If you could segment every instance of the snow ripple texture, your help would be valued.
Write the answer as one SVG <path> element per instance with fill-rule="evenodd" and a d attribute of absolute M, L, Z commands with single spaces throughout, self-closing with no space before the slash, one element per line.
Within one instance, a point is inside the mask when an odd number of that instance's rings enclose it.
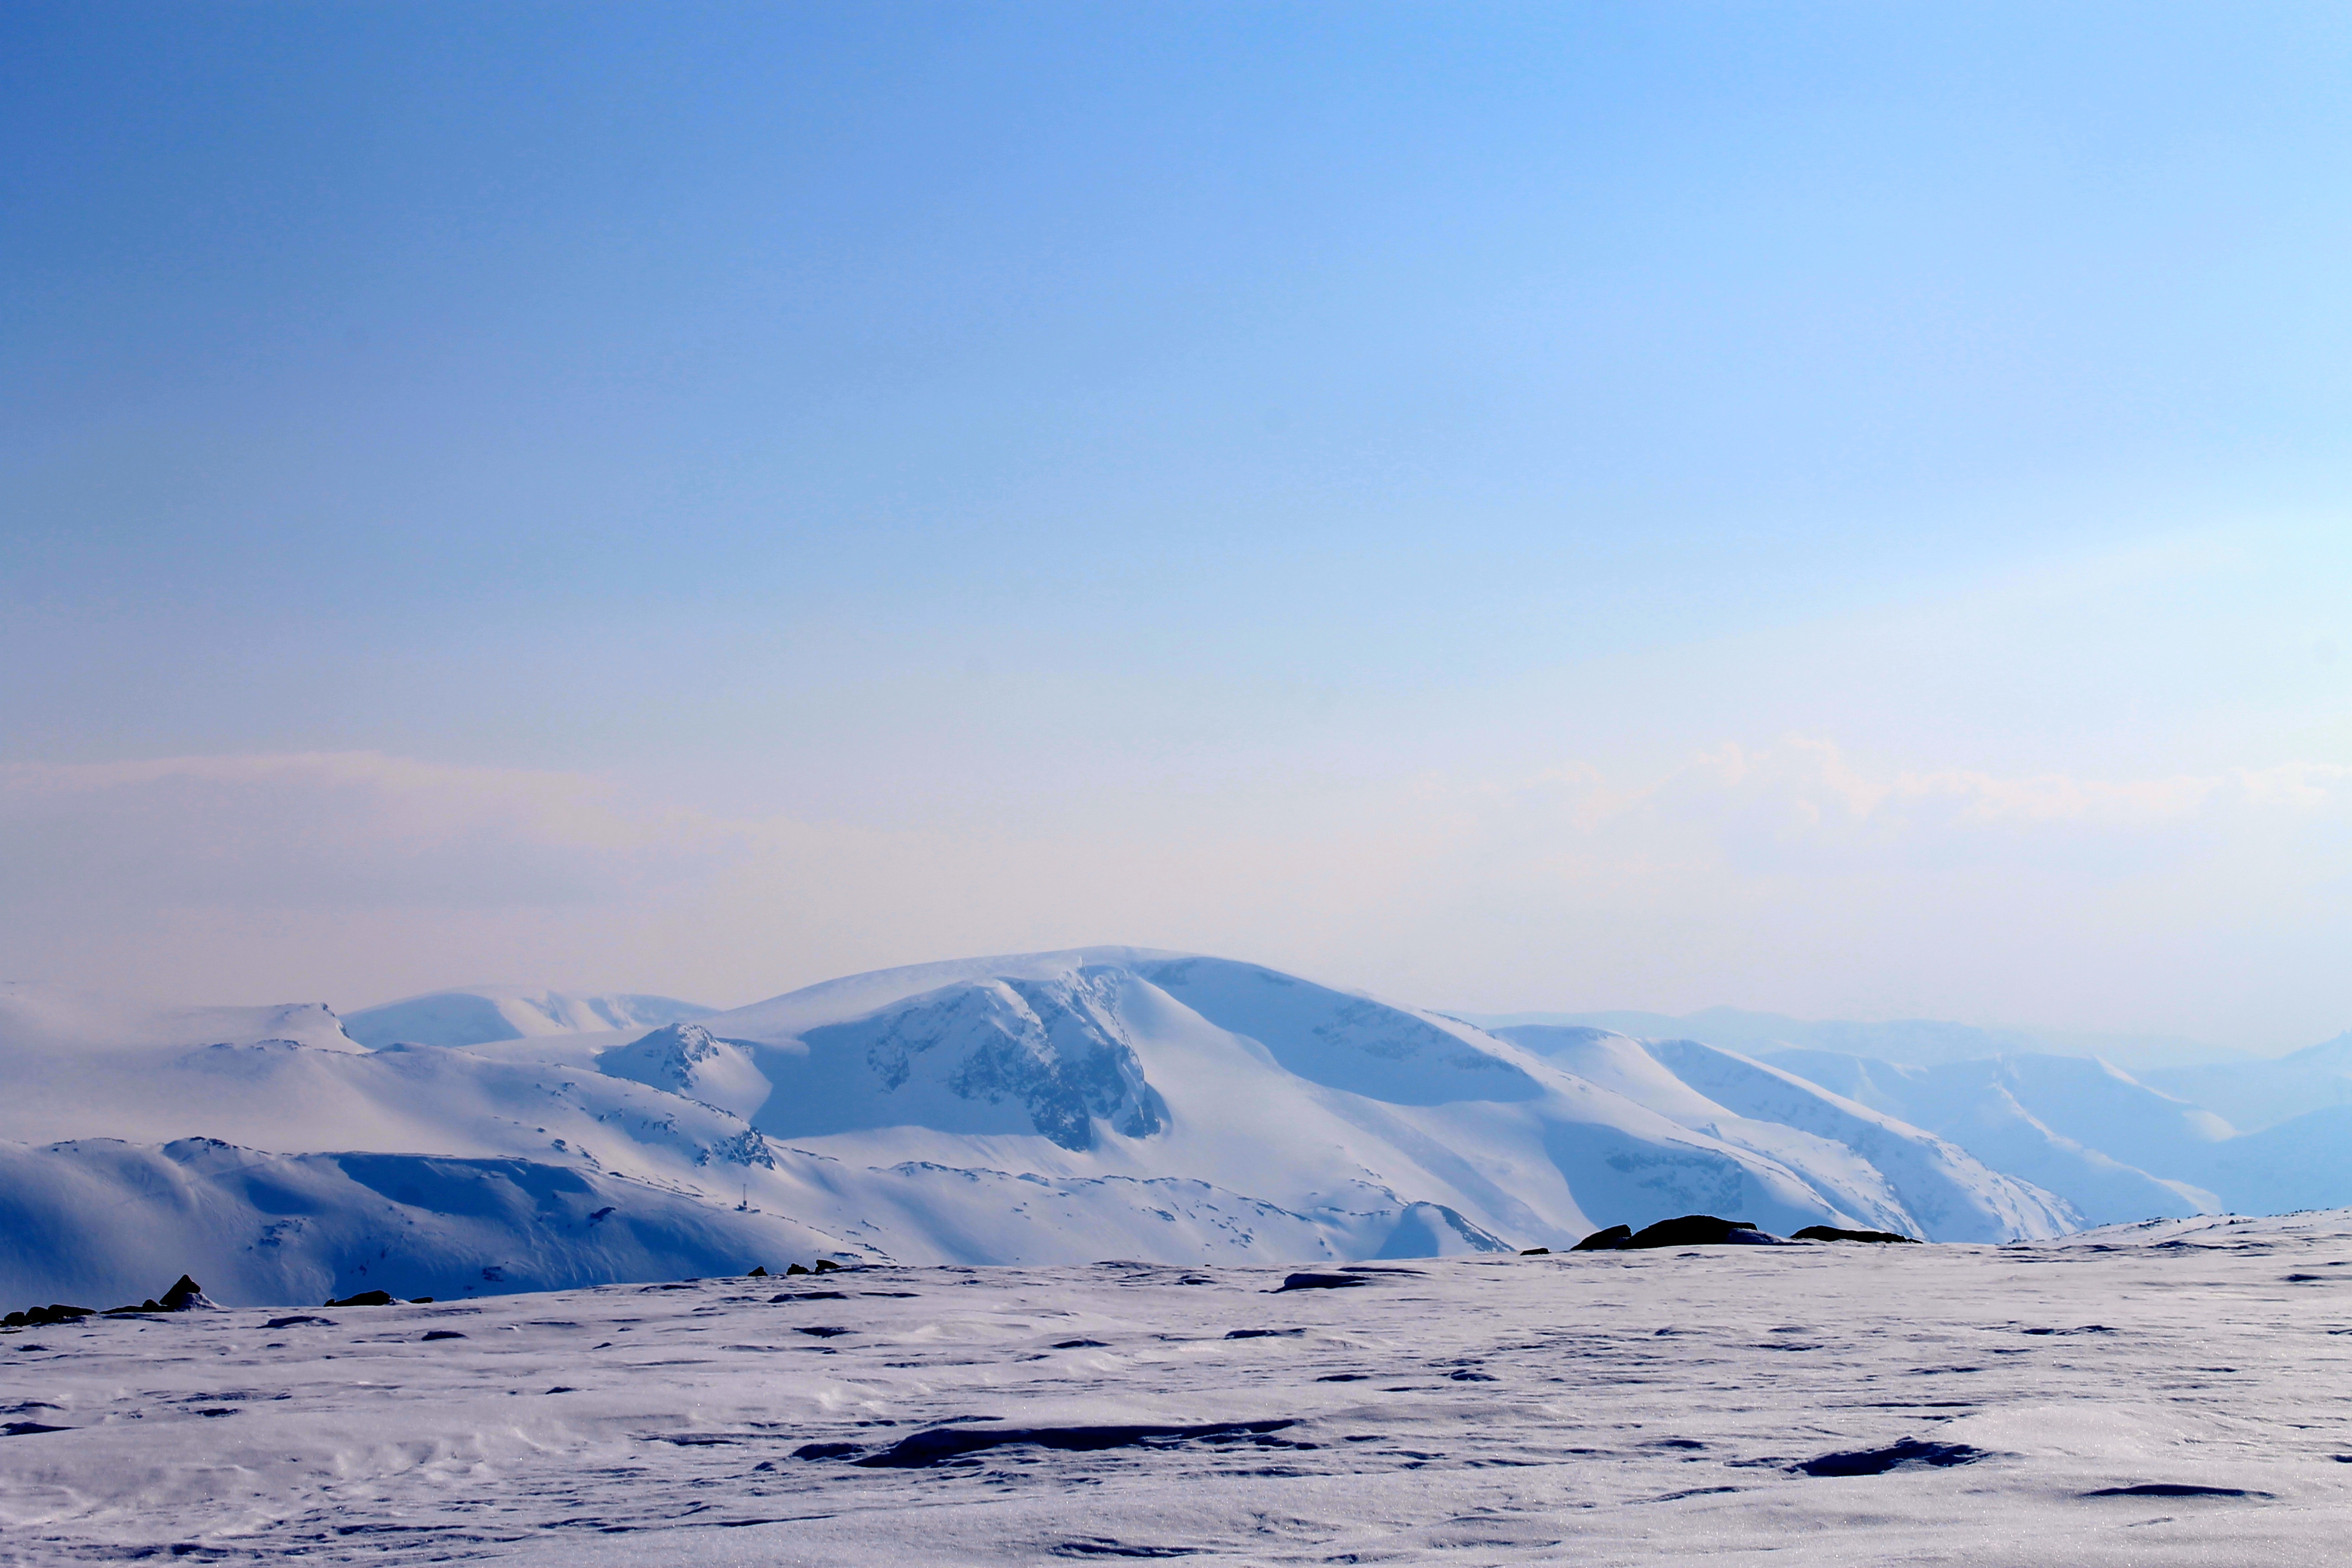
<path fill-rule="evenodd" d="M 583 1289 L 442 1306 L 201 1312 L 1 1335 L 0 1563 L 499 1563 L 716 1568 L 754 1564 L 1028 1564 L 1128 1559 L 1245 1563 L 2315 1564 L 2337 1561 L 2352 1510 L 2352 1421 L 2341 1395 L 2352 1331 L 2352 1214 L 2179 1220 L 2005 1247 L 1817 1245 L 1370 1266 L 1360 1289 L 1274 1292 L 1281 1270 L 1125 1263 L 1043 1268 L 860 1267 L 806 1281 L 733 1279 Z"/>

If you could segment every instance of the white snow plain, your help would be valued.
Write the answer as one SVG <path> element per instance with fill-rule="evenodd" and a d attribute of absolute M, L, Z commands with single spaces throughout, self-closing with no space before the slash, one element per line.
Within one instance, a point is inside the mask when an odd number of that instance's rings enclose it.
<path fill-rule="evenodd" d="M 635 1568 L 1162 1561 L 1251 1563 L 2315 1564 L 2341 1561 L 2352 1513 L 2352 1213 L 2172 1220 L 2003 1247 L 1812 1245 L 1433 1260 L 1340 1272 L 1361 1285 L 1283 1290 L 1284 1269 L 1117 1262 L 1058 1267 L 864 1266 L 815 1277 L 614 1286 L 425 1307 L 228 1310 L 88 1322 L 0 1335 L 0 1563 L 493 1561 Z"/>

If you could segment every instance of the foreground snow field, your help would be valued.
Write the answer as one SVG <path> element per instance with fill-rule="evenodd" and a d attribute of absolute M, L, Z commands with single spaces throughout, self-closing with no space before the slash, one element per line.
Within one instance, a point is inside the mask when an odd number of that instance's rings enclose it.
<path fill-rule="evenodd" d="M 2262 1219 L 2180 1219 L 2012 1247 L 1829 1245 L 1425 1261 L 1364 1268 L 1355 1287 L 1283 1289 L 1285 1270 L 1111 1263 L 1049 1268 L 863 1267 L 817 1277 L 608 1287 L 433 1306 L 199 1312 L 0 1334 L 0 1561 L 19 1563 L 156 1560 L 639 1564 L 1003 1564 L 1135 1559 L 1248 1563 L 2316 1563 L 2341 1561 L 2352 1505 L 2352 1212 Z"/>

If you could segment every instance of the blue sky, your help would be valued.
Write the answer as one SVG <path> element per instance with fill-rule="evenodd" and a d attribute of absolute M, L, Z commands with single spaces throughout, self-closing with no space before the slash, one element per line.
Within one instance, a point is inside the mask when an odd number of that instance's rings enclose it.
<path fill-rule="evenodd" d="M 2183 1032 L 2282 1048 L 2352 1025 L 2352 795 L 2351 288 L 2352 22 L 2336 6 L 31 6 L 0 19 L 0 657 L 2 968 L 97 984 L 139 960 L 161 984 L 363 1003 L 468 979 L 628 986 L 738 1002 L 855 967 L 1095 940 L 1204 947 L 1464 1008 L 1741 1005 Z"/>

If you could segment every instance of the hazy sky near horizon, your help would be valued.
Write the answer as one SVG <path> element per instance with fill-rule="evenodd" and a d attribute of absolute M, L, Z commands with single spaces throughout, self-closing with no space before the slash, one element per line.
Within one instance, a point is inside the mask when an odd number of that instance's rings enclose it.
<path fill-rule="evenodd" d="M 504 980 L 744 1002 L 845 972 L 970 953 L 1124 942 L 1243 956 L 1427 1004 L 1480 1010 L 1709 1006 L 2152 1032 L 2281 1050 L 2352 1026 L 2352 14 L 2332 5 L 22 5 L 0 23 L 0 978 L 352 1007 L 439 985 Z"/>

